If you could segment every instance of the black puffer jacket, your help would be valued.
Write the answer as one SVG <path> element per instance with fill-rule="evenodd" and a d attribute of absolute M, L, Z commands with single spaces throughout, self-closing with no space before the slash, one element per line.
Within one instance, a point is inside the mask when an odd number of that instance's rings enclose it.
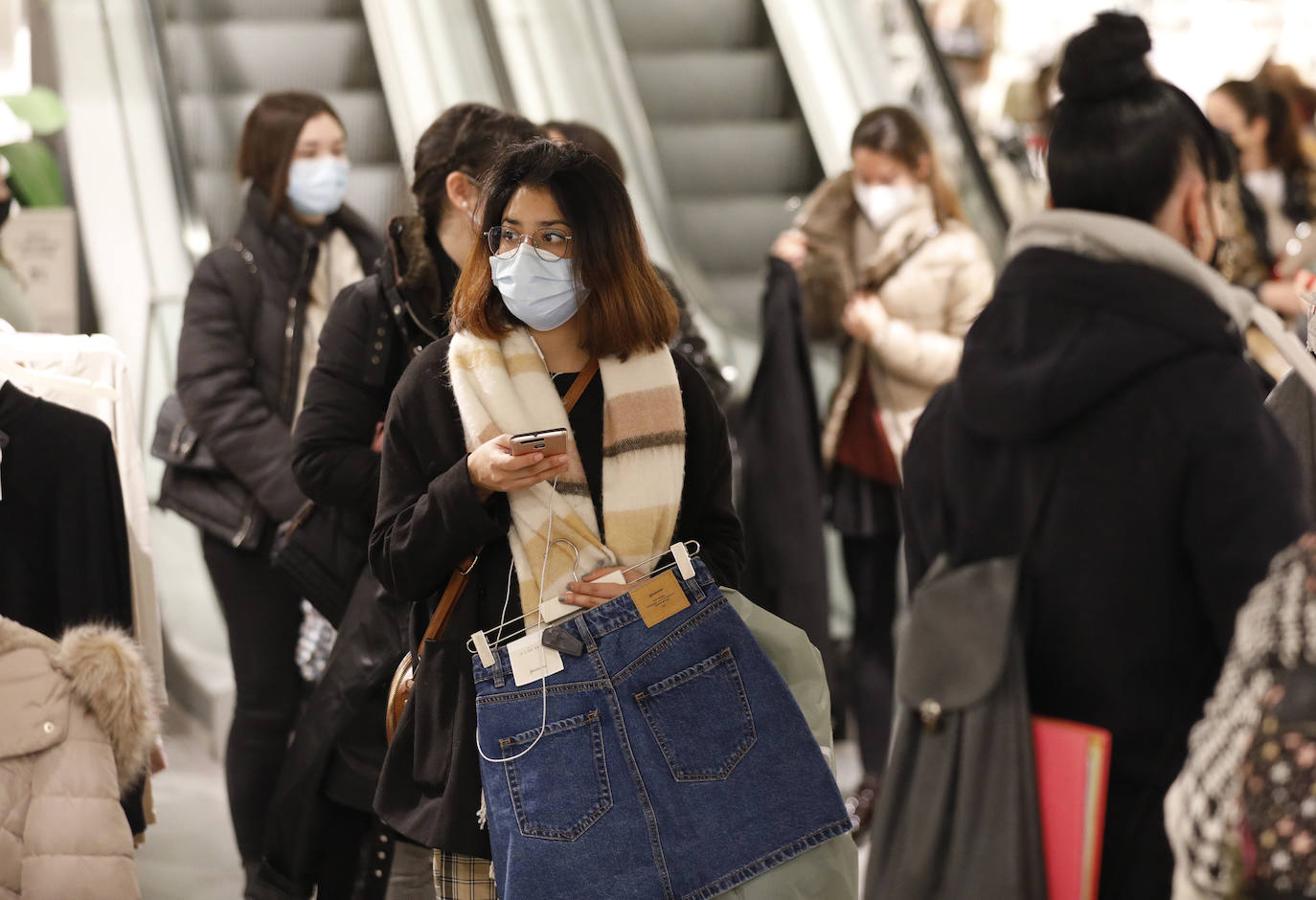
<path fill-rule="evenodd" d="M 1036 247 L 1015 256 L 1003 273 L 993 299 L 969 333 L 957 381 L 934 397 L 918 425 L 904 460 L 904 500 L 910 583 L 916 583 L 943 552 L 954 566 L 1019 553 L 1030 512 L 1025 485 L 1036 485 L 1053 459 L 1058 463 L 1050 496 L 1024 563 L 1028 688 L 1033 713 L 1106 727 L 1113 737 L 1101 883 L 1102 898 L 1161 900 L 1170 895 L 1172 860 L 1161 812 L 1165 793 L 1185 762 L 1188 734 L 1218 678 L 1238 610 L 1275 555 L 1302 532 L 1295 454 L 1262 403 L 1233 325 L 1207 294 L 1166 271 Z"/>
<path fill-rule="evenodd" d="M 377 423 L 382 423 L 390 396 L 409 361 L 442 329 L 458 270 L 447 257 L 435 254 L 425 241 L 420 217 L 401 217 L 389 224 L 387 246 L 376 273 L 340 292 L 321 331 L 319 352 L 294 433 L 294 468 L 299 486 L 311 500 L 342 513 L 338 521 L 364 546 L 368 542 L 378 490 L 380 455 L 371 449 Z M 389 598 L 369 572 L 364 572 L 349 605 L 328 663 L 302 714 L 272 804 L 260 881 L 260 898 L 309 897 L 324 846 L 315 822 L 323 816 L 325 797 L 353 809 L 369 811 L 387 748 L 383 717 L 389 681 L 402 654 L 410 647 L 410 606 Z"/>
<path fill-rule="evenodd" d="M 423 220 L 417 216 L 396 218 L 389 226 L 387 246 L 377 272 L 343 291 L 336 300 L 321 333 L 318 361 L 310 376 L 303 407 L 294 436 L 293 465 L 298 484 L 311 500 L 359 515 L 364 525 L 365 541 L 373 524 L 379 485 L 380 455 L 371 449 L 377 425 L 382 424 L 392 393 L 408 363 L 433 340 L 447 333 L 447 312 L 460 270 L 436 245 L 425 241 Z"/>
<path fill-rule="evenodd" d="M 292 429 L 309 286 L 316 268 L 319 244 L 318 236 L 283 213 L 272 217 L 268 197 L 253 187 L 234 242 L 211 252 L 199 263 L 188 292 L 178 354 L 177 391 L 187 418 L 211 452 L 250 496 L 254 527 L 291 518 L 305 501 L 292 476 Z M 346 206 L 329 218 L 327 227 L 341 229 L 355 247 L 364 270 L 369 272 L 383 247 L 369 224 Z"/>

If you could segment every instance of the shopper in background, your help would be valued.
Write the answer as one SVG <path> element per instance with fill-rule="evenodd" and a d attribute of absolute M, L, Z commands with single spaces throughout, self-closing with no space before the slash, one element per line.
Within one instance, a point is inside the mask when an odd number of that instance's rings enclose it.
<path fill-rule="evenodd" d="M 408 363 L 431 341 L 447 333 L 448 310 L 461 267 L 479 241 L 474 216 L 480 200 L 479 182 L 502 146 L 539 136 L 529 121 L 481 104 L 459 104 L 444 112 L 419 138 L 414 158 L 413 196 L 417 213 L 392 220 L 378 271 L 341 292 L 320 334 L 320 350 L 294 434 L 293 465 L 298 484 L 309 498 L 338 512 L 348 539 L 366 546 L 374 522 L 380 470 L 379 435 L 391 395 Z M 328 665 L 303 713 L 283 775 L 265 856 L 271 882 L 317 883 L 320 898 L 353 896 L 353 885 L 388 878 L 388 900 L 434 896 L 431 850 L 397 836 L 378 821 L 372 807 L 387 747 L 383 725 L 388 685 L 399 657 L 412 645 L 408 605 L 390 598 L 366 570 L 353 594 Z M 392 864 L 380 864 L 381 849 Z"/>
<path fill-rule="evenodd" d="M 690 313 L 688 304 L 682 292 L 677 288 L 674 278 L 662 267 L 654 266 L 677 304 L 679 316 L 677 333 L 672 342 L 672 348 L 682 353 L 701 372 L 720 404 L 725 405 L 730 397 L 732 387 L 714 357 L 703 334 Z M 547 136 L 552 141 L 575 143 L 596 154 L 625 182 L 627 174 L 619 151 L 601 131 L 585 123 L 577 122 L 549 121 L 543 127 Z"/>
<path fill-rule="evenodd" d="M 0 318 L 19 332 L 35 330 L 35 319 L 22 282 L 6 259 L 0 253 Z M 16 202 L 11 189 L 4 178 L 0 176 L 0 229 L 8 221 Z"/>
<path fill-rule="evenodd" d="M 1054 209 L 1016 227 L 997 292 L 967 338 L 958 379 L 930 401 L 906 454 L 904 507 L 910 584 L 919 582 L 943 554 L 952 567 L 1027 551 L 1021 583 L 1031 711 L 1105 728 L 1113 734 L 1100 896 L 1131 900 L 1169 897 L 1172 863 L 1162 812 L 1162 799 L 1185 759 L 1187 737 L 1218 677 L 1238 610 L 1277 552 L 1300 534 L 1303 522 L 1293 451 L 1262 405 L 1238 335 L 1254 299 L 1207 266 L 1218 242 L 1211 186 L 1230 175 L 1218 135 L 1189 96 L 1153 75 L 1145 59 L 1152 42 L 1141 18 L 1106 12 L 1068 44 L 1058 77 L 1064 96 L 1057 109 L 1048 164 Z M 1031 540 L 1020 532 L 1044 503 Z"/>
<path fill-rule="evenodd" d="M 0 721 L 5 722 L 0 738 L 0 896 L 17 900 L 64 900 L 68 898 L 139 898 L 133 834 L 119 801 L 122 794 L 144 778 L 158 730 L 158 694 L 138 648 L 127 634 L 109 626 L 85 625 L 67 630 L 58 642 L 0 615 Z"/>
<path fill-rule="evenodd" d="M 178 357 L 177 392 L 189 422 L 226 473 L 227 489 L 249 497 L 246 532 L 260 534 L 253 551 L 203 531 L 203 555 L 225 618 L 236 681 L 236 706 L 225 759 L 229 799 L 239 851 L 250 878 L 261 858 L 267 813 L 301 699 L 302 681 L 293 657 L 302 618 L 299 596 L 267 561 L 276 525 L 293 517 L 305 501 L 293 478 L 291 433 L 315 359 L 318 334 L 337 292 L 359 279 L 381 253 L 381 243 L 366 222 L 343 203 L 349 174 L 345 132 L 337 115 L 323 98 L 305 93 L 277 93 L 262 97 L 247 119 L 239 151 L 239 174 L 250 182 L 245 211 L 234 241 L 213 251 L 198 264 L 186 301 Z"/>
<path fill-rule="evenodd" d="M 942 174 L 926 130 L 907 109 L 885 106 L 863 116 L 852 137 L 853 170 L 823 184 L 805 204 L 794 230 L 779 237 L 773 253 L 798 267 L 806 315 L 815 337 L 843 336 L 845 344 L 842 380 L 831 404 L 823 434 L 823 460 L 830 469 L 830 520 L 842 535 L 846 570 L 855 605 L 851 703 L 855 711 L 866 778 L 852 806 L 861 830 L 868 825 L 888 749 L 892 708 L 892 629 L 897 599 L 897 565 L 901 534 L 899 511 L 900 463 L 914 425 L 933 392 L 956 374 L 964 336 L 991 295 L 994 271 L 984 245 L 966 224 L 958 197 Z"/>
<path fill-rule="evenodd" d="M 1285 96 L 1257 82 L 1229 81 L 1217 88 L 1207 99 L 1206 112 L 1212 124 L 1228 134 L 1238 150 L 1242 183 L 1265 214 L 1265 257 L 1273 269 L 1289 256 L 1299 255 L 1290 248 L 1301 225 L 1310 233 L 1310 224 L 1316 217 L 1316 170 L 1301 149 L 1298 131 Z M 1258 295 L 1264 303 L 1290 318 L 1306 314 L 1288 278 L 1277 278 L 1260 284 Z"/>
<path fill-rule="evenodd" d="M 431 711 L 417 694 L 415 718 L 428 724 L 449 765 L 446 782 L 435 787 L 452 805 L 435 872 L 441 873 L 440 897 L 495 896 L 488 881 L 489 837 L 476 820 L 481 802 L 469 636 L 536 607 L 540 580 L 548 575 L 547 598 L 576 571 L 583 580 L 567 585 L 566 602 L 591 607 L 628 591 L 626 585 L 598 583 L 609 570 L 593 570 L 605 544 L 625 559 L 640 545 L 666 547 L 676 540 L 699 540 L 703 560 L 721 584 L 736 586 L 743 558 L 740 527 L 731 503 L 731 457 L 725 421 L 705 381 L 683 357 L 665 350 L 677 323 L 675 304 L 644 255 L 643 244 L 623 183 L 599 157 L 580 148 L 539 141 L 509 149 L 488 176 L 481 221 L 488 254 L 472 254 L 453 299 L 453 336 L 431 344 L 404 374 L 390 406 L 385 432 L 378 519 L 371 543 L 371 566 L 386 588 L 407 602 L 430 605 L 466 556 L 479 552 L 469 585 L 453 612 L 444 639 L 428 645 L 417 684 L 433 673 L 446 678 L 447 706 Z M 542 404 L 564 394 L 593 359 L 601 365 L 568 417 L 574 439 L 571 456 L 511 455 L 507 417 L 528 416 L 526 427 L 549 427 Z M 578 570 L 572 553 L 555 543 L 541 569 L 549 501 L 555 511 L 553 535 L 570 541 L 582 554 Z M 455 884 L 461 873 L 475 873 L 486 893 L 462 892 Z M 473 418 L 476 404 L 488 412 L 489 423 Z M 559 491 L 529 490 L 560 479 Z M 407 734 L 405 716 L 394 744 Z"/>

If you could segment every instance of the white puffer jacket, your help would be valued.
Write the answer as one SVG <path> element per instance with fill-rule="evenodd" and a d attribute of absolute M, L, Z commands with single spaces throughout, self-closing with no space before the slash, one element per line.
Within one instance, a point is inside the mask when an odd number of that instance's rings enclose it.
<path fill-rule="evenodd" d="M 119 800 L 122 791 L 136 782 L 146 770 L 157 731 L 157 702 L 148 671 L 137 648 L 123 632 L 93 625 L 73 629 L 58 643 L 0 616 L 0 799 L 0 900 L 127 900 L 140 897 L 135 868 L 133 837 Z"/>
<path fill-rule="evenodd" d="M 892 453 L 899 463 L 922 410 L 938 388 L 955 377 L 963 348 L 963 338 L 990 299 L 995 281 L 994 266 L 981 240 L 961 221 L 938 222 L 929 188 L 920 188 L 918 201 L 880 233 L 862 215 L 854 198 L 852 173 L 846 173 L 821 185 L 806 203 L 796 223 L 809 240 L 810 252 L 799 275 L 807 322 L 814 338 L 840 337 L 841 314 L 854 292 L 876 289 L 891 321 L 882 338 L 872 345 L 850 344 L 839 386 L 830 406 L 823 437 L 823 457 L 828 464 L 833 459 L 845 417 L 864 371 L 868 371 Z"/>

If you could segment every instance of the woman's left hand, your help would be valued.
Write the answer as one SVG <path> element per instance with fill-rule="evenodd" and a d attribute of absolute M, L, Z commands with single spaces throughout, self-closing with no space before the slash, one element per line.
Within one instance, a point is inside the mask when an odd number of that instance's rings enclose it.
<path fill-rule="evenodd" d="M 877 343 L 885 333 L 891 317 L 876 294 L 856 294 L 847 305 L 843 313 L 841 323 L 846 332 L 853 338 L 868 344 Z"/>
<path fill-rule="evenodd" d="M 564 603 L 585 608 L 596 607 L 629 591 L 629 584 L 608 582 L 600 583 L 596 580 L 615 572 L 623 571 L 621 567 L 611 567 L 598 569 L 588 574 L 583 581 L 573 582 L 568 585 L 568 592 L 561 598 Z"/>

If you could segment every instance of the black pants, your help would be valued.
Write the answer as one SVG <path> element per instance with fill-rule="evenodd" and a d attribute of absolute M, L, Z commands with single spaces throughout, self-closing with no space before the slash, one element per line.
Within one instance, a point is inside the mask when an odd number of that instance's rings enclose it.
<path fill-rule="evenodd" d="M 894 650 L 892 632 L 897 602 L 897 564 L 901 536 L 899 531 L 872 536 L 843 538 L 843 557 L 855 608 L 854 633 L 850 671 L 850 701 L 856 715 L 861 758 L 866 772 L 880 775 L 884 770 L 888 753 L 893 709 Z"/>
<path fill-rule="evenodd" d="M 265 554 L 240 551 L 213 537 L 202 536 L 203 555 L 225 619 L 236 686 L 235 712 L 227 743 L 226 775 L 231 814 L 239 852 L 245 866 L 258 864 L 263 854 L 265 822 L 301 702 L 303 683 L 294 658 L 302 619 L 299 596 L 270 565 Z"/>

